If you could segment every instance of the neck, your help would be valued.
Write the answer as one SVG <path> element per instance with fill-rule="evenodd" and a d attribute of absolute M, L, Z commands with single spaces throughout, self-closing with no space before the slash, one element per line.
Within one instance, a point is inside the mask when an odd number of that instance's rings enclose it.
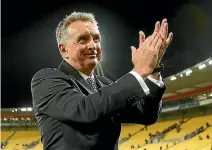
<path fill-rule="evenodd" d="M 87 68 L 83 66 L 79 65 L 81 64 L 76 63 L 72 63 L 68 60 L 65 60 L 78 71 L 88 76 L 91 76 L 95 67 L 87 67 Z"/>
<path fill-rule="evenodd" d="M 80 72 L 81 72 L 86 75 L 90 77 L 91 75 L 92 77 L 92 74 L 93 70 L 85 69 L 76 69 Z"/>

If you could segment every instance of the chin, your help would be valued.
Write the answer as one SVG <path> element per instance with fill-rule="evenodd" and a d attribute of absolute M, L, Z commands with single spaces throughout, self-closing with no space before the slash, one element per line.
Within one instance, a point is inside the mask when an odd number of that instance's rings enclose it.
<path fill-rule="evenodd" d="M 89 68 L 93 68 L 96 67 L 97 63 L 98 65 L 98 61 L 97 58 L 93 59 L 90 59 L 86 61 L 86 63 Z"/>

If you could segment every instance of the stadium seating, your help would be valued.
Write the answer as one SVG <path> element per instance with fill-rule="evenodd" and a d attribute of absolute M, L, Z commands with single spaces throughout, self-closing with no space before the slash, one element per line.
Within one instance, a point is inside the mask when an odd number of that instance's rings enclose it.
<path fill-rule="evenodd" d="M 148 126 L 147 130 L 144 130 L 139 132 L 135 135 L 130 138 L 130 139 L 125 142 L 119 145 L 120 149 L 121 150 L 128 150 L 130 149 L 132 145 L 136 147 L 137 147 L 138 143 L 140 145 L 144 145 L 145 143 L 145 139 L 149 139 L 149 133 L 153 133 L 153 134 L 157 131 L 161 131 L 165 128 L 166 128 L 171 125 L 177 122 L 180 122 L 177 120 L 172 120 L 174 121 L 159 122 L 153 125 Z M 127 130 L 128 132 L 132 131 L 126 128 L 122 128 L 122 130 Z M 122 131 L 121 134 L 126 132 L 127 131 Z M 122 137 L 122 136 L 123 135 L 119 136 Z"/>
<path fill-rule="evenodd" d="M 206 130 L 206 131 L 196 136 L 191 139 L 185 141 L 175 145 L 176 146 L 174 146 L 168 149 L 171 150 L 177 150 L 184 149 L 182 150 L 186 149 L 190 150 L 190 149 L 194 150 L 207 149 L 204 147 L 212 144 L 212 127 L 211 127 L 207 129 Z M 209 135 L 210 137 L 210 139 L 208 139 L 207 140 L 206 135 Z M 202 140 L 199 139 L 199 136 L 203 137 L 202 138 Z"/>
<path fill-rule="evenodd" d="M 143 125 L 135 124 L 129 124 L 127 125 L 123 125 L 122 128 L 120 136 L 120 140 L 121 139 L 125 137 L 128 137 L 130 135 L 128 134 L 133 134 L 137 132 L 143 128 L 145 127 Z"/>
<path fill-rule="evenodd" d="M 40 143 L 34 147 L 33 150 L 43 150 L 43 146 L 42 143 Z"/>
<path fill-rule="evenodd" d="M 179 120 L 165 121 L 161 122 L 157 122 L 156 124 L 148 126 L 146 131 L 143 125 L 131 124 L 123 125 L 120 137 L 120 139 L 127 137 L 131 134 L 131 137 L 126 141 L 119 145 L 119 150 L 127 150 L 131 149 L 142 150 L 146 149 L 147 150 L 160 150 L 160 147 L 162 147 L 162 150 L 185 150 L 186 148 L 189 150 L 203 150 L 207 148 L 210 149 L 212 145 L 212 126 L 206 128 L 206 122 L 212 125 L 212 115 L 209 116 L 197 117 L 191 119 L 185 123 L 181 125 L 181 130 L 178 134 L 175 129 L 167 133 L 165 137 L 159 143 L 145 144 L 145 139 L 149 140 L 149 133 L 153 134 L 157 131 L 161 132 L 164 129 L 174 124 L 175 123 L 179 123 Z M 13 137 L 9 140 L 9 144 L 6 146 L 5 150 L 13 150 L 14 147 L 18 147 L 19 149 L 23 149 L 23 144 L 29 144 L 32 142 L 40 139 L 40 135 L 39 131 L 17 131 Z M 176 142 L 174 145 L 173 139 L 176 139 L 186 135 L 202 125 L 206 130 L 190 139 L 182 142 Z M 2 131 L 1 133 L 2 137 L 2 141 L 5 141 L 14 131 Z M 34 150 L 42 150 L 43 148 L 42 143 L 39 143 L 34 147 L 30 149 Z M 209 139 L 206 138 L 207 135 L 209 135 Z M 199 136 L 201 136 L 202 140 L 199 139 Z"/>
<path fill-rule="evenodd" d="M 189 121 L 181 125 L 181 130 L 182 131 L 178 132 L 175 130 L 172 131 L 168 133 L 165 137 L 165 139 L 176 139 L 182 137 L 188 133 L 193 132 L 191 131 L 197 130 L 195 129 L 201 126 L 201 125 L 205 126 L 205 123 L 208 122 L 212 121 L 212 115 L 210 116 L 206 116 L 208 117 L 202 116 L 204 117 L 198 117 L 190 119 Z"/>
<path fill-rule="evenodd" d="M 147 131 L 142 131 L 135 135 L 125 142 L 119 145 L 120 149 L 121 150 L 127 150 L 131 149 L 144 150 L 146 147 L 146 150 L 160 150 L 160 147 L 162 147 L 162 150 L 168 149 L 173 150 L 185 150 L 186 147 L 189 150 L 198 150 L 202 149 L 202 150 L 207 147 L 211 148 L 212 140 L 212 126 L 206 129 L 205 131 L 198 135 L 188 140 L 179 143 L 177 142 L 176 141 L 174 145 L 173 139 L 177 139 L 184 136 L 189 133 L 190 133 L 198 128 L 203 125 L 204 128 L 206 128 L 206 122 L 207 122 L 212 125 L 212 115 L 209 116 L 197 117 L 191 119 L 185 123 L 181 125 L 181 131 L 177 134 L 176 129 L 167 133 L 167 136 L 159 143 L 148 144 L 144 145 L 144 141 L 145 139 L 149 139 L 149 133 L 153 133 L 158 130 L 161 131 L 165 128 L 176 122 L 179 123 L 179 120 L 170 121 L 164 122 L 160 122 L 153 125 L 149 126 Z M 206 139 L 206 135 L 210 135 L 210 139 Z M 200 140 L 198 139 L 200 135 L 204 139 Z M 127 130 L 127 127 L 126 127 L 121 130 Z M 141 147 L 142 148 L 138 148 L 138 143 Z M 122 133 L 126 132 L 127 131 L 122 131 Z M 128 132 L 130 131 L 129 129 Z"/>
<path fill-rule="evenodd" d="M 13 147 L 16 147 L 20 149 L 22 149 L 24 144 L 28 144 L 32 143 L 32 142 L 37 140 L 40 139 L 40 133 L 37 131 L 17 131 L 15 135 L 9 140 L 9 144 L 6 146 L 5 150 L 11 150 L 15 148 Z"/>
<path fill-rule="evenodd" d="M 1 141 L 6 141 L 7 139 L 8 138 L 12 135 L 14 131 L 2 131 L 1 134 Z"/>

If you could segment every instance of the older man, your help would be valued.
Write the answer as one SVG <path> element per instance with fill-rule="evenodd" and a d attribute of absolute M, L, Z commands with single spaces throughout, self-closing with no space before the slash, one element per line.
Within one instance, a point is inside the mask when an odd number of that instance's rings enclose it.
<path fill-rule="evenodd" d="M 160 61 L 165 51 L 172 39 L 172 33 L 168 35 L 168 25 L 165 19 L 161 23 L 157 21 L 153 34 L 146 38 L 143 32 L 140 32 L 140 42 L 138 48 L 132 47 L 132 61 L 134 68 L 115 82 L 113 82 L 106 78 L 95 74 L 94 69 L 101 58 L 101 46 L 100 42 L 101 38 L 97 23 L 94 16 L 90 13 L 78 12 L 74 12 L 62 20 L 58 25 L 56 32 L 56 37 L 61 55 L 64 59 L 58 68 L 48 68 L 40 70 L 33 76 L 31 86 L 33 101 L 33 106 L 36 118 L 38 122 L 43 144 L 45 150 L 117 150 L 119 137 L 121 128 L 121 123 L 137 123 L 147 125 L 153 124 L 157 121 L 161 106 L 161 98 L 166 88 L 160 75 L 161 70 Z"/>

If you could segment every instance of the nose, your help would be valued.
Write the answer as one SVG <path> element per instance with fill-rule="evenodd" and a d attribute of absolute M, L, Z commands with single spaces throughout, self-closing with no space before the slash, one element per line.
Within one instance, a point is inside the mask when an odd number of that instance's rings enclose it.
<path fill-rule="evenodd" d="M 88 49 L 91 50 L 96 50 L 97 47 L 96 44 L 92 38 L 88 44 Z"/>

